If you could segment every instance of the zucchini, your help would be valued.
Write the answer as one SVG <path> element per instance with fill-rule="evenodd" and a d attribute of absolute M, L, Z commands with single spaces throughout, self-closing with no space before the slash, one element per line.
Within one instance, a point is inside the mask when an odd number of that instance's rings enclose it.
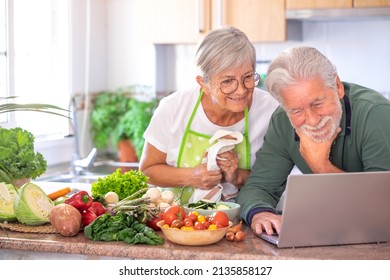
<path fill-rule="evenodd" d="M 222 203 L 218 204 L 217 203 L 217 202 L 205 199 L 202 199 L 195 203 L 190 203 L 189 202 L 188 207 L 194 209 L 213 210 L 226 210 L 231 208 L 227 205 Z"/>
<path fill-rule="evenodd" d="M 219 210 L 226 210 L 230 209 L 230 207 L 224 204 L 221 204 L 217 205 L 216 209 Z"/>

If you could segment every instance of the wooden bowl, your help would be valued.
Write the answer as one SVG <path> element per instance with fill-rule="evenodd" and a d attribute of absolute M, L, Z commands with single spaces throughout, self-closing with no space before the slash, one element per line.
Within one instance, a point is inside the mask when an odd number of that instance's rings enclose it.
<path fill-rule="evenodd" d="M 207 245 L 213 244 L 221 240 L 225 235 L 229 227 L 230 227 L 234 224 L 230 221 L 228 227 L 221 228 L 214 230 L 183 230 L 171 228 L 164 228 L 163 226 L 165 222 L 163 220 L 156 223 L 161 229 L 165 237 L 172 242 L 177 244 L 184 245 L 196 246 Z"/>

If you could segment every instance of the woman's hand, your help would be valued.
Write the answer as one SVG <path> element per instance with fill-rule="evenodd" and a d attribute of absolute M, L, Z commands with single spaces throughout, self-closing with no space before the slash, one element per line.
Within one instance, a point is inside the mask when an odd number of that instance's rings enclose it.
<path fill-rule="evenodd" d="M 207 169 L 207 165 L 205 164 L 201 164 L 191 169 L 193 170 L 192 174 L 192 178 L 189 178 L 193 183 L 189 185 L 203 189 L 208 190 L 214 187 L 221 182 L 222 176 L 222 170 L 208 171 Z"/>
<path fill-rule="evenodd" d="M 222 171 L 225 179 L 226 181 L 236 185 L 239 172 L 238 166 L 239 160 L 237 154 L 232 150 L 225 152 L 218 155 L 218 157 L 222 159 L 217 159 L 217 163 L 219 167 Z"/>

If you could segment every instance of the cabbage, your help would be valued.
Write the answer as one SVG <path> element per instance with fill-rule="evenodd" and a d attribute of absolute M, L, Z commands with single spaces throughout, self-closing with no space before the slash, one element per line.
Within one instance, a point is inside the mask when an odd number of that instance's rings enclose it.
<path fill-rule="evenodd" d="M 12 221 L 16 220 L 16 216 L 14 210 L 14 201 L 16 198 L 18 194 L 16 188 L 11 184 L 7 184 L 3 182 L 0 182 L 0 221 Z"/>
<path fill-rule="evenodd" d="M 40 187 L 30 182 L 28 182 L 22 186 L 19 190 L 19 194 L 15 200 L 14 204 L 14 208 L 16 217 L 19 222 L 28 225 L 41 225 L 49 222 L 49 216 L 51 211 L 54 206 L 54 202 L 52 201 Z"/>

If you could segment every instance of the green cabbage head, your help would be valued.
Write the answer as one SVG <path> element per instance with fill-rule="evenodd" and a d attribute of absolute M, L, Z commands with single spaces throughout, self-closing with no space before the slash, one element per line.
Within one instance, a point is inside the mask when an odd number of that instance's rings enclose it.
<path fill-rule="evenodd" d="M 28 182 L 22 186 L 19 190 L 19 194 L 15 200 L 14 205 L 15 214 L 18 221 L 23 224 L 30 225 L 41 225 L 49 222 L 49 216 L 51 211 L 54 206 L 54 203 L 46 194 L 40 187 L 30 182 Z"/>
<path fill-rule="evenodd" d="M 3 182 L 0 182 L 0 221 L 14 221 L 16 220 L 16 216 L 14 210 L 14 202 L 18 194 L 18 193 L 15 187 L 11 184 L 7 184 Z"/>

